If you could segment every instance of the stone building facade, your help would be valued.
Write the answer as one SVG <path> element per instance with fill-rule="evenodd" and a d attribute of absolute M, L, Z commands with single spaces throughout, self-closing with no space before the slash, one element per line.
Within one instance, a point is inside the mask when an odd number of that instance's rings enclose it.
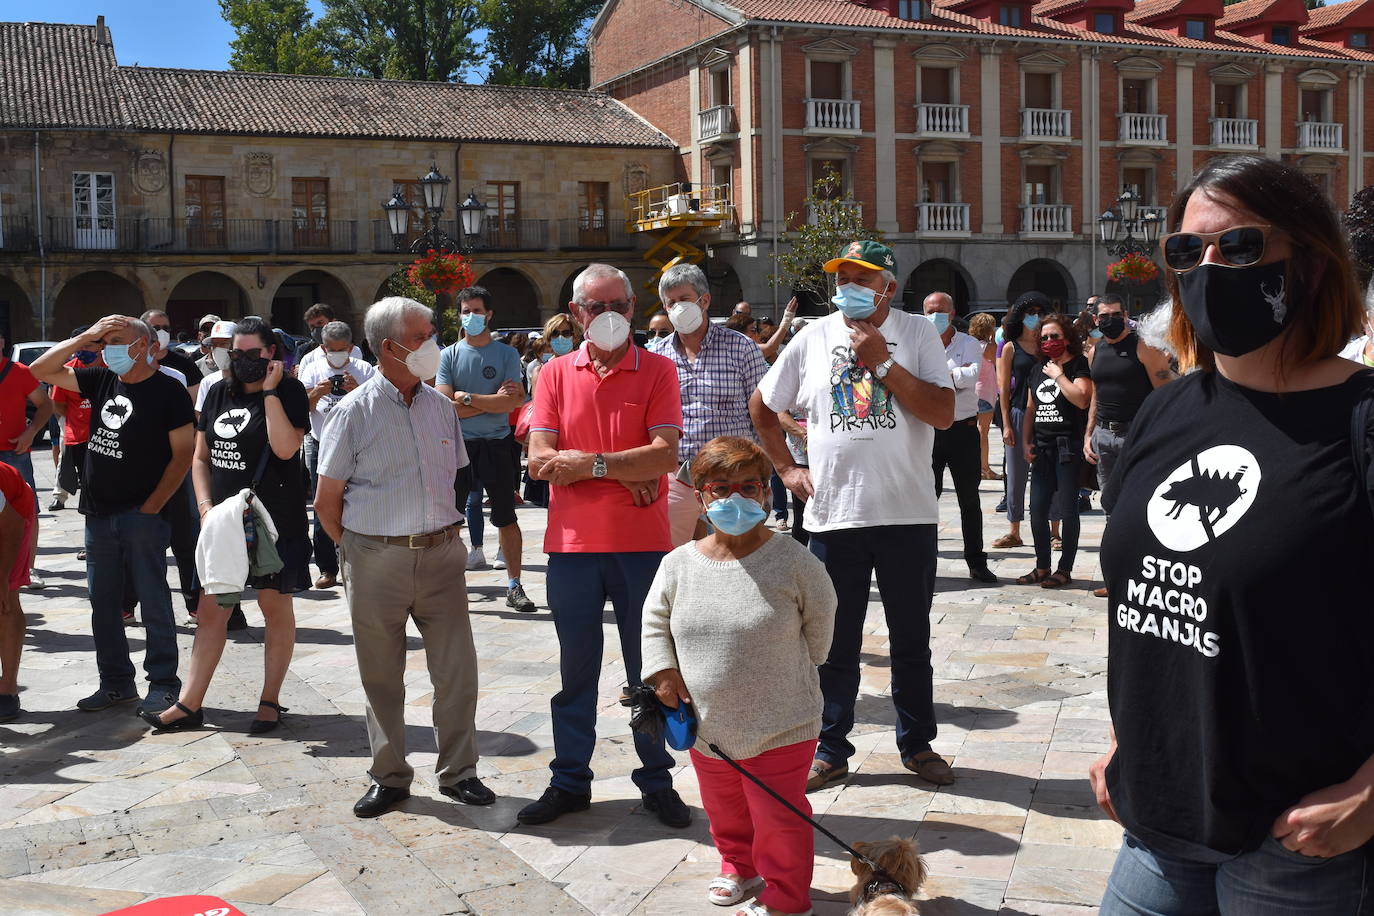
<path fill-rule="evenodd" d="M 398 188 L 418 204 L 418 179 L 434 165 L 451 180 L 442 228 L 459 239 L 456 207 L 471 193 L 486 206 L 482 230 L 471 242 L 477 281 L 494 290 L 501 327 L 536 326 L 566 303 L 576 271 L 592 260 L 608 260 L 645 277 L 637 238 L 623 229 L 624 194 L 677 179 L 679 163 L 670 140 L 618 102 L 600 93 L 127 67 L 117 65 L 110 32 L 99 22 L 94 26 L 0 23 L 0 322 L 15 340 L 60 336 L 105 314 L 164 307 L 178 330 L 192 330 L 201 314 L 272 316 L 273 324 L 299 332 L 304 308 L 323 301 L 353 321 L 386 290 L 387 279 L 414 256 L 397 250 L 381 206 Z M 416 208 L 403 248 L 417 236 L 424 214 Z"/>

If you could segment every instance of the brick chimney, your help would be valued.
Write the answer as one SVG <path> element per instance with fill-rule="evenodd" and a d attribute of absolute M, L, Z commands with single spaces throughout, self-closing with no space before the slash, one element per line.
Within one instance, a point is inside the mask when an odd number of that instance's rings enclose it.
<path fill-rule="evenodd" d="M 110 35 L 105 23 L 105 17 L 102 15 L 98 15 L 95 25 L 95 39 L 98 44 L 110 44 Z"/>

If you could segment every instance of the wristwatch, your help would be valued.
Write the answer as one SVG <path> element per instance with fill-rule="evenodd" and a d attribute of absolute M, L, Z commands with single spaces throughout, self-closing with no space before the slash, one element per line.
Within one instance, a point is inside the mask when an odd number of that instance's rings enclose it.
<path fill-rule="evenodd" d="M 279 390 L 274 388 L 275 389 L 263 389 L 262 394 L 263 392 L 264 397 L 271 396 L 280 398 L 280 394 Z"/>
<path fill-rule="evenodd" d="M 469 408 L 472 404 L 473 396 L 469 393 L 465 393 L 461 400 L 462 405 Z"/>
<path fill-rule="evenodd" d="M 895 363 L 893 358 L 891 356 L 874 368 L 873 375 L 880 381 L 884 380 Z"/>
<path fill-rule="evenodd" d="M 593 456 L 592 476 L 595 478 L 604 478 L 607 474 L 608 470 L 604 454 L 598 453 Z"/>

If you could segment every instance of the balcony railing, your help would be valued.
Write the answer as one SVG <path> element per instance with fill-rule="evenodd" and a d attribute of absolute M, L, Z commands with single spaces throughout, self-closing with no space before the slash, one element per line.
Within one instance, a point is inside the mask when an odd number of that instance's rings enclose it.
<path fill-rule="evenodd" d="M 357 226 L 353 220 L 317 220 L 313 219 L 297 220 L 278 220 L 277 240 L 278 244 L 277 250 L 284 252 L 320 252 L 351 253 L 357 251 Z"/>
<path fill-rule="evenodd" d="M 719 105 L 699 111 L 698 124 L 700 139 L 704 141 L 712 139 L 734 130 L 734 110 L 732 105 Z"/>
<path fill-rule="evenodd" d="M 1021 134 L 1023 138 L 1045 139 L 1050 138 L 1067 139 L 1071 138 L 1071 110 L 1027 108 L 1021 110 Z"/>
<path fill-rule="evenodd" d="M 623 219 L 608 219 L 600 222 L 575 218 L 560 220 L 558 226 L 558 247 L 564 250 L 595 249 L 632 249 L 636 247 L 636 234 L 625 231 Z"/>
<path fill-rule="evenodd" d="M 856 133 L 860 132 L 860 103 L 856 100 L 806 99 L 806 130 L 814 132 L 845 132 Z"/>
<path fill-rule="evenodd" d="M 477 247 L 489 250 L 519 251 L 526 250 L 538 251 L 548 249 L 549 245 L 548 220 L 540 219 L 505 218 L 488 214 Z"/>
<path fill-rule="evenodd" d="M 147 220 L 135 218 L 98 218 L 49 216 L 46 245 L 49 251 L 98 250 L 129 251 L 146 250 Z"/>
<path fill-rule="evenodd" d="M 1342 149 L 1342 124 L 1327 122 L 1304 121 L 1298 123 L 1298 149 L 1325 150 L 1337 150 Z"/>
<path fill-rule="evenodd" d="M 1151 145 L 1167 145 L 1167 115 L 1161 114 L 1127 113 L 1118 113 L 1119 128 L 1118 141 L 1124 143 Z"/>
<path fill-rule="evenodd" d="M 26 216 L 8 216 L 0 218 L 0 251 L 27 251 L 36 248 L 36 231 Z"/>
<path fill-rule="evenodd" d="M 919 232 L 929 235 L 967 235 L 970 231 L 970 205 L 966 203 L 918 203 Z"/>
<path fill-rule="evenodd" d="M 917 105 L 917 128 L 919 133 L 945 135 L 967 135 L 969 131 L 969 106 L 965 105 L 922 103 Z"/>
<path fill-rule="evenodd" d="M 1029 236 L 1069 236 L 1073 234 L 1072 209 L 1071 205 L 1053 204 L 1022 205 L 1022 223 L 1021 234 Z"/>
<path fill-rule="evenodd" d="M 1211 142 L 1213 146 L 1228 148 L 1251 149 L 1258 147 L 1258 122 L 1254 119 L 1226 118 L 1212 118 L 1212 137 Z"/>

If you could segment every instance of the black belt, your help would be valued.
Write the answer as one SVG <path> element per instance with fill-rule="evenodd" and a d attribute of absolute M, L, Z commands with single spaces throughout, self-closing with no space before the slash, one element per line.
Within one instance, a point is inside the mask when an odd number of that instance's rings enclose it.
<path fill-rule="evenodd" d="M 977 414 L 967 418 L 954 420 L 951 425 L 951 428 L 963 425 L 975 427 L 977 426 Z"/>
<path fill-rule="evenodd" d="M 1120 422 L 1116 421 L 1107 421 L 1099 419 L 1096 422 L 1096 426 L 1107 430 L 1114 433 L 1121 433 L 1126 432 L 1130 424 L 1129 421 Z"/>
<path fill-rule="evenodd" d="M 440 546 L 458 536 L 462 528 L 461 522 L 431 533 L 422 535 L 388 536 L 373 535 L 358 533 L 360 537 L 394 546 L 400 546 L 415 550 L 420 550 Z"/>

